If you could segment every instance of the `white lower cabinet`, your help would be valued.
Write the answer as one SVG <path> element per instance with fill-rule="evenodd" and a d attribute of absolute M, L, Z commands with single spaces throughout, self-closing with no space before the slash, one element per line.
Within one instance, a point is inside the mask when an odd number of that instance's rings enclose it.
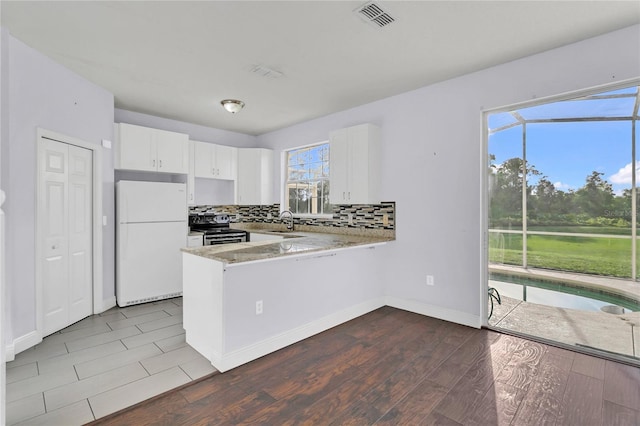
<path fill-rule="evenodd" d="M 379 158 L 380 140 L 380 130 L 377 126 L 369 124 L 364 124 L 337 130 L 330 133 L 330 167 L 331 179 L 330 200 L 331 204 L 374 204 L 380 202 L 379 192 L 380 180 Z"/>
<path fill-rule="evenodd" d="M 326 251 L 257 261 L 228 264 L 193 254 L 183 253 L 183 323 L 186 334 L 186 342 L 206 358 L 221 372 L 231 369 L 381 307 L 385 304 L 383 287 L 376 264 L 380 262 L 375 249 L 363 247 L 333 251 Z"/>
<path fill-rule="evenodd" d="M 249 236 L 251 242 L 264 241 L 275 241 L 282 240 L 285 238 L 282 236 L 270 234 L 266 234 L 254 232 L 249 232 L 250 236 L 250 238 Z"/>
<path fill-rule="evenodd" d="M 273 203 L 273 151 L 268 149 L 258 148 L 240 148 L 238 151 L 238 169 L 237 192 L 237 204 L 244 205 L 265 205 Z"/>
<path fill-rule="evenodd" d="M 204 235 L 201 234 L 197 235 L 188 235 L 187 240 L 187 246 L 190 247 L 198 247 L 203 246 L 203 236 Z"/>

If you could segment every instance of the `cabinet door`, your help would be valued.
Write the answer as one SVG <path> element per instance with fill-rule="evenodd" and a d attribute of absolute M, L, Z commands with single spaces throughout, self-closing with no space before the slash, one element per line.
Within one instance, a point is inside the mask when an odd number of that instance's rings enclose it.
<path fill-rule="evenodd" d="M 344 204 L 348 203 L 347 198 L 349 189 L 348 184 L 349 164 L 348 166 L 349 156 L 349 150 L 347 134 L 347 129 L 341 129 L 330 133 L 330 202 L 333 204 Z"/>
<path fill-rule="evenodd" d="M 269 234 L 265 234 L 253 232 L 250 232 L 250 236 L 249 237 L 251 242 L 266 241 L 277 241 L 282 240 L 285 238 L 282 236 L 275 235 Z"/>
<path fill-rule="evenodd" d="M 188 153 L 189 157 L 187 180 L 187 205 L 195 205 L 195 142 L 190 140 L 188 143 Z"/>
<path fill-rule="evenodd" d="M 273 190 L 273 151 L 268 149 L 259 149 L 260 153 L 260 169 L 259 188 L 260 194 L 259 204 L 266 205 L 274 203 L 272 192 Z"/>
<path fill-rule="evenodd" d="M 153 136 L 153 129 L 135 125 L 121 123 L 118 125 L 119 131 L 118 146 L 119 158 L 119 163 L 117 168 L 128 170 L 156 171 L 157 167 L 156 158 L 156 148 Z"/>
<path fill-rule="evenodd" d="M 236 188 L 237 188 L 237 203 L 243 205 L 264 205 L 273 203 L 272 195 L 273 185 L 273 151 L 268 149 L 256 148 L 246 148 L 242 149 L 238 149 L 238 176 Z"/>
<path fill-rule="evenodd" d="M 348 176 L 347 180 L 348 186 L 346 197 L 346 201 L 351 204 L 366 204 L 370 202 L 368 198 L 369 192 L 370 175 L 369 164 L 369 136 L 367 126 L 356 126 L 348 129 Z"/>
<path fill-rule="evenodd" d="M 214 178 L 215 176 L 214 154 L 215 148 L 213 144 L 202 142 L 194 141 L 195 165 L 194 169 L 195 177 L 202 178 Z"/>
<path fill-rule="evenodd" d="M 203 236 L 201 235 L 189 235 L 187 238 L 187 246 L 190 247 L 198 247 L 203 246 Z"/>
<path fill-rule="evenodd" d="M 214 155 L 216 174 L 216 178 L 229 180 L 233 180 L 237 179 L 237 148 L 220 145 L 216 145 Z"/>
<path fill-rule="evenodd" d="M 188 135 L 160 130 L 154 130 L 155 141 L 157 148 L 157 171 L 169 173 L 179 173 L 184 174 L 188 173 Z"/>
<path fill-rule="evenodd" d="M 238 168 L 237 191 L 238 204 L 243 205 L 255 205 L 260 204 L 260 184 L 261 164 L 260 149 L 238 149 Z"/>

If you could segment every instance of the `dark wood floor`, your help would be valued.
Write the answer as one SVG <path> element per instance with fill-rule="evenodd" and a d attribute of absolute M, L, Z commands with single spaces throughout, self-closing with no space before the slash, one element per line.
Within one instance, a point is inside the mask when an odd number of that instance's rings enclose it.
<path fill-rule="evenodd" d="M 386 307 L 225 373 L 212 376 L 92 423 L 98 425 L 290 425 L 297 424 L 320 425 L 459 425 L 640 425 L 640 369 L 621 364 L 486 330 L 478 330 Z"/>

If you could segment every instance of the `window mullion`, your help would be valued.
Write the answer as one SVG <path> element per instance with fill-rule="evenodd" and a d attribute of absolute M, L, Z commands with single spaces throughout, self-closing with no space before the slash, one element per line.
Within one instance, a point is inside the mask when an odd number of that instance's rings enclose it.
<path fill-rule="evenodd" d="M 523 175 L 522 180 L 522 245 L 523 243 L 522 252 L 522 258 L 523 268 L 527 268 L 527 181 L 526 148 L 526 123 L 522 123 L 522 171 Z"/>

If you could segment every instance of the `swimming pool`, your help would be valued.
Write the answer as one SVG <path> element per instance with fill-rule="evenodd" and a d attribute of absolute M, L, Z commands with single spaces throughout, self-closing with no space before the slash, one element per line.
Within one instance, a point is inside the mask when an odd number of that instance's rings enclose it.
<path fill-rule="evenodd" d="M 619 313 L 640 311 L 640 303 L 630 299 L 610 293 L 593 290 L 582 287 L 568 286 L 558 282 L 542 280 L 497 273 L 489 273 L 489 286 L 497 289 L 501 296 L 529 302 L 562 308 L 590 311 L 609 311 L 614 310 L 611 306 L 620 306 Z"/>

